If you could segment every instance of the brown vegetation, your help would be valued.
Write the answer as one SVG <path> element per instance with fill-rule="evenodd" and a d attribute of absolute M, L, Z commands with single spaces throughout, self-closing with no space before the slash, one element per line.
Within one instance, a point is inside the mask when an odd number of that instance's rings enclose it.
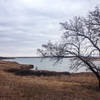
<path fill-rule="evenodd" d="M 78 73 L 76 74 L 74 73 L 70 75 L 56 75 L 46 76 L 40 75 L 42 76 L 30 75 L 25 76 L 23 75 L 16 75 L 15 73 L 9 72 L 6 70 L 13 69 L 19 69 L 20 64 L 16 63 L 17 62 L 12 62 L 4 61 L 0 60 L 0 100 L 99 100 L 100 96 L 100 93 L 98 89 L 97 88 L 97 81 L 95 77 L 92 73 Z"/>

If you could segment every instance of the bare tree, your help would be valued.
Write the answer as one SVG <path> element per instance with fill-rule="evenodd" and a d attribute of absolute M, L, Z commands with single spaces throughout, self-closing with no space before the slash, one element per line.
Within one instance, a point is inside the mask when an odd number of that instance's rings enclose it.
<path fill-rule="evenodd" d="M 62 59 L 67 57 L 68 56 L 73 56 L 73 62 L 72 60 L 73 66 L 71 66 L 71 69 L 77 69 L 81 68 L 85 66 L 88 69 L 93 72 L 98 80 L 99 84 L 99 89 L 100 87 L 100 66 L 97 65 L 92 59 L 92 58 L 96 56 L 96 57 L 100 57 L 100 11 L 98 7 L 96 7 L 94 11 L 89 12 L 88 16 L 86 17 L 74 17 L 74 19 L 66 21 L 67 22 L 61 23 L 60 23 L 64 29 L 65 30 L 63 36 L 61 37 L 62 39 L 62 41 L 55 43 L 50 42 L 45 45 L 42 45 L 43 49 L 38 49 L 38 51 L 43 55 L 41 56 L 47 57 L 45 56 L 55 57 L 58 61 Z"/>

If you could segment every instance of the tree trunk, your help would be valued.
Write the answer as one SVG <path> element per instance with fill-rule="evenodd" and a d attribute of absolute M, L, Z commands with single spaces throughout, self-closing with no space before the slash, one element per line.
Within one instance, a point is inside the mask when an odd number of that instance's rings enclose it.
<path fill-rule="evenodd" d="M 98 80 L 98 86 L 100 90 L 100 77 Z"/>

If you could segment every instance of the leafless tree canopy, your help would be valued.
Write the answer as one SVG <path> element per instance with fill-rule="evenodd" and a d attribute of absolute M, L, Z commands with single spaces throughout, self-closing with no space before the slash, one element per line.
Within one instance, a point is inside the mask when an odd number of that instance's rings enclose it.
<path fill-rule="evenodd" d="M 100 77 L 99 73 L 100 69 L 100 66 L 97 66 L 92 59 L 95 55 L 95 57 L 100 57 L 100 10 L 97 6 L 94 10 L 94 11 L 89 12 L 88 16 L 86 17 L 75 17 L 71 20 L 69 20 L 63 23 L 60 23 L 64 29 L 64 32 L 62 37 L 62 41 L 55 43 L 49 42 L 45 45 L 42 45 L 43 49 L 38 49 L 39 53 L 43 55 L 41 56 L 47 57 L 45 56 L 56 57 L 57 60 L 60 60 L 68 56 L 74 56 L 73 59 L 73 66 L 70 67 L 73 69 L 78 69 L 84 66 L 88 69 L 92 71 L 96 76 L 99 81 L 99 89 L 100 87 Z"/>

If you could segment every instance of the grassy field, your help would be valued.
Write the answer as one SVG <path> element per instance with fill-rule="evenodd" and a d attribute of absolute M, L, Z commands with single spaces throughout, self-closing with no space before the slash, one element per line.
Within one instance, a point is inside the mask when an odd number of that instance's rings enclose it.
<path fill-rule="evenodd" d="M 13 73 L 5 71 L 5 70 L 13 68 L 19 68 L 20 64 L 16 63 L 17 62 L 12 62 L 4 61 L 0 60 L 0 100 L 100 100 L 100 92 L 97 87 L 98 86 L 98 82 L 95 77 L 92 73 L 80 73 L 74 74 L 74 73 L 70 75 L 65 75 L 47 76 L 43 76 L 29 75 L 25 76 L 17 75 Z"/>

